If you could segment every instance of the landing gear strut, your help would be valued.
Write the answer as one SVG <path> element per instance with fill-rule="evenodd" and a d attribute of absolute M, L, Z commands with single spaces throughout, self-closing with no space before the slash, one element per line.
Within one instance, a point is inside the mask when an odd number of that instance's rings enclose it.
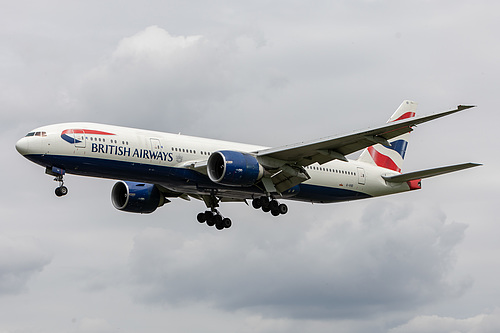
<path fill-rule="evenodd" d="M 265 212 L 271 212 L 272 216 L 277 216 L 281 214 L 283 215 L 287 213 L 288 211 L 288 207 L 284 204 L 280 204 L 278 201 L 274 199 L 270 200 L 268 196 L 264 196 L 259 198 L 254 198 L 252 201 L 252 206 L 256 209 L 261 209 Z"/>
<path fill-rule="evenodd" d="M 68 193 L 68 189 L 64 185 L 64 178 L 65 170 L 55 167 L 49 168 L 51 167 L 47 167 L 45 173 L 49 175 L 55 176 L 54 181 L 55 181 L 59 182 L 59 186 L 55 190 L 55 195 L 59 197 L 64 196 Z"/>
<path fill-rule="evenodd" d="M 218 205 L 219 200 L 213 193 L 209 196 L 204 196 L 203 199 L 210 210 L 205 211 L 198 214 L 197 217 L 198 222 L 205 223 L 209 226 L 215 226 L 219 230 L 231 227 L 232 223 L 229 218 L 224 218 L 216 208 L 220 205 Z"/>
<path fill-rule="evenodd" d="M 65 196 L 68 192 L 68 190 L 66 186 L 64 186 L 64 184 L 63 175 L 59 175 L 53 180 L 59 182 L 59 187 L 56 188 L 55 191 L 56 196 L 61 197 L 61 196 Z"/>

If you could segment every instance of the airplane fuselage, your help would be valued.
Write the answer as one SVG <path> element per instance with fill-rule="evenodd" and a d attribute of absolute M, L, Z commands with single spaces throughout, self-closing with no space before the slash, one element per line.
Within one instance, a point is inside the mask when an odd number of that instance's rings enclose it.
<path fill-rule="evenodd" d="M 249 199 L 266 194 L 266 190 L 256 185 L 250 186 L 228 186 L 215 183 L 207 175 L 196 170 L 193 166 L 199 161 L 207 160 L 213 152 L 227 150 L 251 153 L 267 147 L 174 134 L 92 123 L 64 123 L 37 128 L 18 142 L 16 146 L 20 153 L 30 160 L 49 169 L 55 167 L 63 170 L 67 173 L 77 175 L 158 184 L 173 192 L 203 195 L 214 193 L 236 199 Z M 326 203 L 353 200 L 407 191 L 413 188 L 407 183 L 388 183 L 381 177 L 397 174 L 397 172 L 384 168 L 353 160 L 346 161 L 334 160 L 321 165 L 317 163 L 305 167 L 310 179 L 283 192 L 280 196 L 288 199 L 309 202 Z"/>

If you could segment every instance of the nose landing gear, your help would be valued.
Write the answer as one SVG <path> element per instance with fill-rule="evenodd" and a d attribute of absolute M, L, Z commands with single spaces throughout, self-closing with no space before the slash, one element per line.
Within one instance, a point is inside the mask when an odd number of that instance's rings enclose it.
<path fill-rule="evenodd" d="M 55 191 L 56 196 L 60 197 L 63 196 L 67 195 L 68 191 L 67 187 L 63 185 L 65 184 L 64 183 L 63 176 L 61 175 L 54 178 L 54 181 L 58 181 L 59 183 L 59 187 L 56 188 Z"/>
<path fill-rule="evenodd" d="M 68 189 L 64 184 L 64 178 L 65 170 L 55 167 L 50 168 L 46 167 L 46 173 L 50 175 L 55 176 L 54 181 L 55 181 L 59 182 L 59 186 L 55 189 L 55 195 L 59 197 L 67 195 L 68 191 Z"/>

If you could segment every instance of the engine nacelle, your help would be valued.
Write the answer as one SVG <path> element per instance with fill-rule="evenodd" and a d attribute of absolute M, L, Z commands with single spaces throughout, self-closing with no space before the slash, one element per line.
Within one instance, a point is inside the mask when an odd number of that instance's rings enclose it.
<path fill-rule="evenodd" d="M 255 157 L 251 154 L 233 151 L 219 151 L 211 154 L 208 160 L 207 170 L 209 177 L 213 182 L 223 184 L 223 185 L 244 187 L 253 185 L 264 175 L 264 168 L 260 165 Z"/>
<path fill-rule="evenodd" d="M 153 212 L 165 203 L 165 198 L 155 184 L 151 184 L 123 181 L 119 181 L 112 187 L 111 197 L 113 205 L 116 209 L 128 212 L 148 214 Z"/>

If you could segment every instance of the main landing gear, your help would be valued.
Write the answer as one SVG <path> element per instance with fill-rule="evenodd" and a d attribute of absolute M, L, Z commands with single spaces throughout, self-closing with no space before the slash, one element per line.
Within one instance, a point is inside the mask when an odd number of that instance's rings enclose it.
<path fill-rule="evenodd" d="M 209 226 L 215 226 L 219 230 L 231 227 L 232 223 L 229 218 L 224 218 L 216 208 L 219 207 L 219 203 L 220 199 L 215 196 L 215 192 L 210 195 L 202 196 L 206 206 L 211 209 L 206 211 L 198 214 L 197 217 L 198 222 L 205 223 Z"/>
<path fill-rule="evenodd" d="M 252 201 L 252 206 L 256 209 L 261 209 L 265 212 L 271 212 L 272 216 L 277 216 L 281 214 L 285 215 L 288 211 L 288 207 L 284 204 L 280 204 L 278 201 L 274 199 L 270 200 L 269 197 L 263 196 L 259 198 L 254 198 Z"/>
<path fill-rule="evenodd" d="M 202 223 L 206 222 L 208 226 L 215 226 L 219 230 L 225 229 L 226 228 L 230 228 L 232 224 L 231 220 L 229 218 L 225 218 L 215 209 L 211 209 L 213 210 L 208 210 L 204 212 L 198 213 L 197 218 L 198 222 Z"/>
<path fill-rule="evenodd" d="M 203 196 L 206 206 L 210 209 L 200 213 L 196 216 L 199 223 L 205 223 L 209 226 L 215 226 L 219 230 L 231 227 L 232 223 L 229 218 L 224 218 L 216 208 L 220 206 L 218 204 L 220 199 L 213 194 L 204 196 Z M 285 215 L 288 211 L 288 207 L 284 204 L 280 204 L 278 201 L 271 197 L 265 196 L 252 199 L 252 206 L 256 209 L 261 209 L 265 212 L 270 212 L 274 216 Z"/>

